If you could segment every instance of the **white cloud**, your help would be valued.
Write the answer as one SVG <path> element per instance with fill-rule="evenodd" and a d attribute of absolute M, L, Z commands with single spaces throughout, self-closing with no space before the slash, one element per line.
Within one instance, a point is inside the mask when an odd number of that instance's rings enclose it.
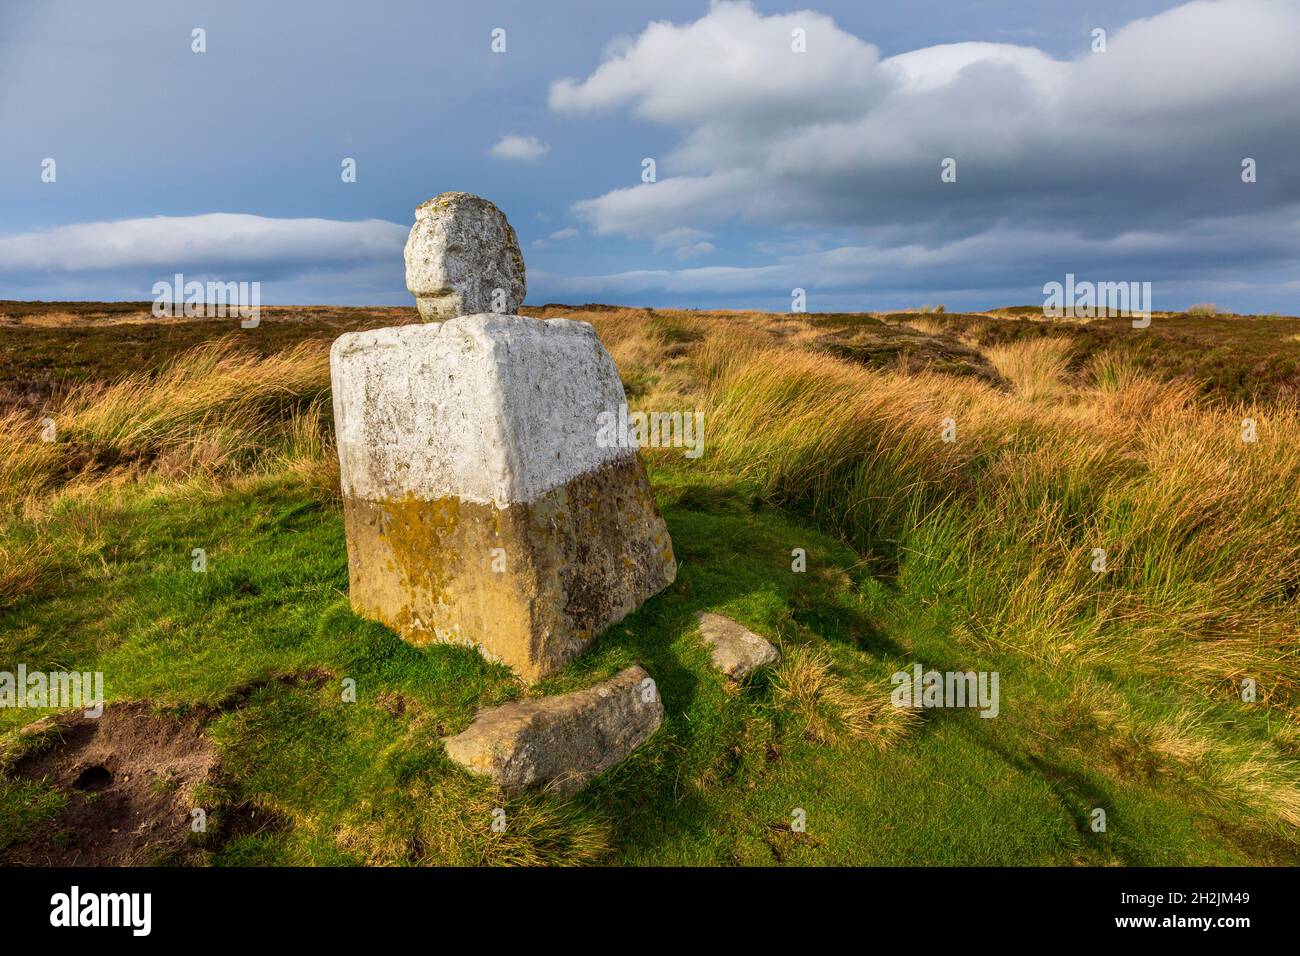
<path fill-rule="evenodd" d="M 674 254 L 678 259 L 683 261 L 696 258 L 710 254 L 716 251 L 716 247 L 712 243 L 704 241 L 681 246 L 674 250 Z"/>
<path fill-rule="evenodd" d="M 964 69 L 985 67 L 1008 67 L 1032 78 L 1035 85 L 1049 97 L 1059 95 L 1065 76 L 1065 65 L 1037 49 L 1013 45 L 983 42 L 962 42 L 924 48 L 891 57 L 883 62 L 882 68 L 891 77 L 896 93 L 919 93 L 939 89 L 959 80 Z"/>
<path fill-rule="evenodd" d="M 272 269 L 358 265 L 400 256 L 409 228 L 377 219 L 353 222 L 311 218 L 277 219 L 245 214 L 214 213 L 187 217 L 155 217 L 68 225 L 0 238 L 0 272 L 37 271 L 90 271 L 94 270 L 249 267 Z"/>
<path fill-rule="evenodd" d="M 343 221 L 313 218 L 279 219 L 243 214 L 215 213 L 184 217 L 154 217 L 67 225 L 0 238 L 0 275 L 11 294 L 90 298 L 150 298 L 152 284 L 180 272 L 195 280 L 263 281 L 265 302 L 320 301 L 323 289 L 334 303 L 393 301 L 397 292 L 404 293 L 402 252 L 409 227 L 381 220 Z"/>
<path fill-rule="evenodd" d="M 650 239 L 681 229 L 712 230 L 731 222 L 858 231 L 899 227 L 876 236 L 886 242 L 940 242 L 989 230 L 1005 220 L 1087 234 L 1141 225 L 1177 233 L 1191 217 L 1263 211 L 1300 200 L 1300 59 L 1293 48 L 1300 31 L 1300 4 L 1287 0 L 1200 0 L 1110 31 L 1107 52 L 1060 61 L 1033 47 L 994 43 L 950 43 L 881 59 L 875 47 L 813 11 L 764 16 L 745 3 L 719 3 L 691 24 L 653 23 L 585 78 L 553 83 L 548 102 L 555 111 L 578 115 L 617 111 L 682 130 L 677 147 L 659 162 L 659 182 L 615 190 L 575 203 L 574 212 L 598 234 Z M 1258 157 L 1270 172 L 1248 188 L 1238 179 L 1242 156 Z M 958 159 L 958 183 L 940 183 L 940 162 L 948 156 Z M 790 31 L 805 28 L 808 53 L 791 52 Z"/>
<path fill-rule="evenodd" d="M 549 152 L 550 146 L 534 136 L 521 136 L 513 134 L 507 134 L 491 147 L 490 154 L 496 158 L 510 161 L 535 162 L 539 160 Z"/>
<path fill-rule="evenodd" d="M 654 250 L 658 252 L 667 249 L 671 250 L 674 256 L 680 260 L 686 260 L 710 254 L 716 250 L 715 246 L 707 240 L 712 238 L 711 234 L 700 230 L 688 228 L 677 228 L 654 236 Z"/>
<path fill-rule="evenodd" d="M 590 77 L 580 82 L 568 78 L 551 85 L 548 104 L 557 111 L 581 114 L 628 106 L 640 117 L 663 123 L 705 124 L 728 121 L 737 126 L 777 126 L 798 118 L 807 123 L 857 115 L 863 103 L 886 93 L 875 47 L 839 30 L 828 16 L 808 11 L 767 17 L 759 16 L 746 4 L 718 3 L 701 19 L 683 26 L 658 21 L 650 23 L 637 39 L 620 43 Z M 791 52 L 791 33 L 796 27 L 807 31 L 808 55 Z"/>
<path fill-rule="evenodd" d="M 544 248 L 553 243 L 569 241 L 578 237 L 580 235 L 578 228 L 568 227 L 553 232 L 545 239 L 538 238 L 532 242 L 532 246 L 539 249 Z"/>

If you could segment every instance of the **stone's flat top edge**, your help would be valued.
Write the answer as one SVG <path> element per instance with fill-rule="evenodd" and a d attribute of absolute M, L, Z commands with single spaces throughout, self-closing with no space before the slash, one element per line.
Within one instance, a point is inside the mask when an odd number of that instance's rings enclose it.
<path fill-rule="evenodd" d="M 635 688 L 651 675 L 639 664 L 634 664 L 595 684 L 560 694 L 517 700 L 486 708 L 478 712 L 470 723 L 458 734 L 443 738 L 444 743 L 469 739 L 480 734 L 490 734 L 507 727 L 520 728 L 531 726 L 537 721 L 559 713 L 570 712 L 587 704 L 592 698 L 604 699 L 610 694 Z"/>
<path fill-rule="evenodd" d="M 345 333 L 336 339 L 331 348 L 331 355 L 340 357 L 357 350 L 375 347 L 398 347 L 413 341 L 425 340 L 460 332 L 491 337 L 496 333 L 543 335 L 544 334 L 595 335 L 594 327 L 585 321 L 561 318 L 540 319 L 512 314 L 478 313 L 472 315 L 460 316 L 440 322 L 416 323 Z"/>
<path fill-rule="evenodd" d="M 416 219 L 427 218 L 432 214 L 433 210 L 445 206 L 451 206 L 463 204 L 480 204 L 488 207 L 500 213 L 499 207 L 486 198 L 467 192 L 454 190 L 441 193 L 417 205 L 414 211 Z"/>
<path fill-rule="evenodd" d="M 731 641 L 737 641 L 757 647 L 775 648 L 771 641 L 747 628 L 739 622 L 725 616 L 712 612 L 697 611 L 696 616 L 701 636 L 706 642 L 715 647 Z"/>

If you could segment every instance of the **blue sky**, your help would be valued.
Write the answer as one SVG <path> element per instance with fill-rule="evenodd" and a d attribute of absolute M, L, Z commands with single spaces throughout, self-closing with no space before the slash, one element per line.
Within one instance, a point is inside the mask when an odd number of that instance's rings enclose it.
<path fill-rule="evenodd" d="M 1 0 L 0 26 L 0 298 L 150 299 L 152 283 L 172 276 L 261 282 L 264 303 L 408 304 L 400 252 L 416 204 L 444 190 L 463 189 L 495 200 L 517 228 L 528 267 L 529 301 L 788 309 L 792 287 L 805 288 L 811 311 L 897 308 L 944 302 L 950 309 L 1042 302 L 1042 285 L 1065 278 L 1152 282 L 1157 310 L 1207 301 L 1242 311 L 1300 311 L 1300 4 L 1290 1 L 1034 0 L 780 3 L 444 3 L 410 0 L 268 2 Z M 357 160 L 357 182 L 340 180 L 342 158 Z M 643 158 L 655 158 L 657 182 L 641 183 Z M 207 53 L 191 52 L 193 28 L 206 30 Z M 941 182 L 943 159 L 957 160 L 957 182 Z M 1257 182 L 1242 183 L 1241 161 L 1256 160 Z M 491 32 L 506 30 L 506 53 L 491 52 Z M 791 50 L 792 30 L 804 30 L 807 53 Z M 44 159 L 55 159 L 56 181 L 42 182 Z M 1106 52 L 1091 50 L 1096 28 L 1106 30 Z"/>

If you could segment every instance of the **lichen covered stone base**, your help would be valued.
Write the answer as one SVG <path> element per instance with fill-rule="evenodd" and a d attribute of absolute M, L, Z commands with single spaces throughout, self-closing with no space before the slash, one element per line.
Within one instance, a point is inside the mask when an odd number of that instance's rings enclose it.
<path fill-rule="evenodd" d="M 445 642 L 470 644 L 530 682 L 570 661 L 599 634 L 674 581 L 676 569 L 671 543 L 640 460 L 634 454 L 579 476 L 531 501 L 504 506 L 449 497 L 429 502 L 411 497 L 388 502 L 345 497 L 345 513 L 352 605 L 359 614 L 383 622 L 414 643 Z"/>

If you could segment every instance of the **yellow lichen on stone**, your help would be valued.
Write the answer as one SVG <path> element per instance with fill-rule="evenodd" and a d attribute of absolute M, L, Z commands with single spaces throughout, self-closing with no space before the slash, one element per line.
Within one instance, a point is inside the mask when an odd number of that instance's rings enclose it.
<path fill-rule="evenodd" d="M 530 682 L 572 659 L 597 635 L 675 579 L 676 566 L 651 495 L 617 496 L 610 489 L 646 480 L 639 460 L 632 458 L 581 477 L 530 502 L 502 507 L 447 498 L 427 502 L 411 498 L 393 502 L 344 501 L 353 606 L 360 614 L 382 621 L 414 643 L 446 642 L 471 644 L 492 658 L 502 660 Z M 505 571 L 492 571 L 492 549 L 503 548 L 507 557 Z M 598 507 L 570 508 L 572 500 L 598 502 Z"/>

